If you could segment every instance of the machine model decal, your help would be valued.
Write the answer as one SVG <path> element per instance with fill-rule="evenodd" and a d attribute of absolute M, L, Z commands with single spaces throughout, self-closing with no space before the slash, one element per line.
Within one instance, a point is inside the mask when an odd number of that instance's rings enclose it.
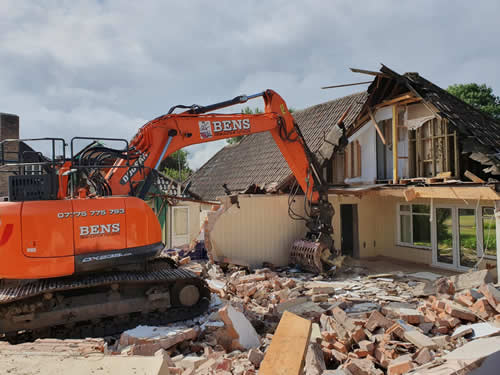
<path fill-rule="evenodd" d="M 250 119 L 239 119 L 237 120 L 205 121 L 199 121 L 200 135 L 200 139 L 208 139 L 214 136 L 223 135 L 228 135 L 245 133 L 249 133 L 251 126 Z"/>
<path fill-rule="evenodd" d="M 85 238 L 90 237 L 94 237 L 103 235 L 108 234 L 116 234 L 120 233 L 120 223 L 115 223 L 111 224 L 102 224 L 98 225 L 80 226 L 79 229 L 80 236 Z"/>
<path fill-rule="evenodd" d="M 95 256 L 90 256 L 82 259 L 81 263 L 86 263 L 96 261 L 100 261 L 114 258 L 130 256 L 134 254 L 130 253 L 113 253 L 115 254 L 110 254 Z"/>
<path fill-rule="evenodd" d="M 120 184 L 123 185 L 127 184 L 132 177 L 137 173 L 149 156 L 149 153 L 143 153 L 135 161 L 129 169 L 120 180 Z"/>

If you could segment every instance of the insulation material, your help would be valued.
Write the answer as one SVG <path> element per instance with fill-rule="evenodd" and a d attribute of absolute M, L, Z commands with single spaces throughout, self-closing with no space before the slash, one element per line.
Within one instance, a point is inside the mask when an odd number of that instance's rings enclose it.
<path fill-rule="evenodd" d="M 414 130 L 420 127 L 425 123 L 435 118 L 435 116 L 425 116 L 427 117 L 423 117 L 414 119 L 410 119 L 406 120 L 406 124 L 409 130 Z"/>

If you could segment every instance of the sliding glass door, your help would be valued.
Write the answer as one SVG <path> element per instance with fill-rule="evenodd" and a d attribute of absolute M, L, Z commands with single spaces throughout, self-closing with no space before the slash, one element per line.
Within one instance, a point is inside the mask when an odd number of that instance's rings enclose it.
<path fill-rule="evenodd" d="M 477 224 L 476 210 L 472 208 L 452 207 L 436 207 L 435 211 L 433 227 L 433 237 L 436 239 L 433 242 L 433 260 L 435 264 L 444 267 L 458 269 L 465 269 L 474 267 L 478 261 Z"/>

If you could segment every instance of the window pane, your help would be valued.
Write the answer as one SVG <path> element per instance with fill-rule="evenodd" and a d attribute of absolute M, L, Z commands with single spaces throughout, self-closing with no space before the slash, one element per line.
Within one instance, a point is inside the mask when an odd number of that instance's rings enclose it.
<path fill-rule="evenodd" d="M 403 212 L 403 211 L 405 212 L 409 212 L 410 210 L 410 205 L 400 205 L 400 211 Z"/>
<path fill-rule="evenodd" d="M 483 207 L 482 210 L 482 215 L 485 216 L 490 216 L 494 217 L 494 208 L 492 207 Z"/>
<path fill-rule="evenodd" d="M 430 212 L 430 206 L 428 205 L 412 205 L 412 212 L 415 213 L 425 213 L 429 214 Z"/>
<path fill-rule="evenodd" d="M 476 264 L 477 260 L 476 232 L 475 211 L 474 209 L 458 209 L 459 217 L 459 227 L 460 249 L 460 265 L 467 267 L 472 267 Z"/>
<path fill-rule="evenodd" d="M 400 242 L 405 243 L 411 243 L 411 219 L 410 215 L 400 215 Z"/>
<path fill-rule="evenodd" d="M 452 210 L 449 208 L 436 208 L 437 241 L 437 261 L 441 263 L 453 264 L 453 249 Z"/>
<path fill-rule="evenodd" d="M 428 215 L 413 215 L 413 244 L 419 246 L 424 246 L 431 247 L 430 223 Z"/>
<path fill-rule="evenodd" d="M 483 233 L 483 248 L 486 255 L 496 256 L 496 224 L 494 214 L 494 208 L 490 207 L 483 207 L 482 211 L 483 219 L 482 217 Z"/>

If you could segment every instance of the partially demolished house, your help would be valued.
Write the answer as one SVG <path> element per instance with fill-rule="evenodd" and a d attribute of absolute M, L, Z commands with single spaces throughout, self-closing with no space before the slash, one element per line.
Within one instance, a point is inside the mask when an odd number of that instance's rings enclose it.
<path fill-rule="evenodd" d="M 325 164 L 324 173 L 330 184 L 330 199 L 336 210 L 334 222 L 336 246 L 342 249 L 343 254 L 358 257 L 384 256 L 461 271 L 472 268 L 492 266 L 496 263 L 500 194 L 500 186 L 496 179 L 500 173 L 500 123 L 456 98 L 416 73 L 399 74 L 382 65 L 380 72 L 352 70 L 375 76 L 366 93 L 352 95 L 298 111 L 294 115 L 311 149 L 317 152 L 324 141 L 324 136 L 349 106 L 354 104 L 346 121 L 349 143 L 344 151 L 336 154 Z M 192 179 L 192 190 L 205 199 L 221 199 L 225 194 L 222 183 L 233 192 L 245 191 L 249 194 L 258 190 L 277 193 L 273 195 L 241 195 L 238 204 L 248 206 L 246 210 L 233 207 L 216 219 L 210 235 L 214 253 L 233 262 L 255 266 L 267 261 L 276 264 L 286 264 L 289 244 L 304 233 L 303 225 L 290 219 L 287 214 L 289 205 L 300 211 L 300 197 L 289 203 L 288 195 L 280 195 L 294 180 L 270 135 L 262 133 L 248 136 L 236 145 L 225 147 L 196 172 Z"/>
<path fill-rule="evenodd" d="M 179 182 L 158 171 L 156 181 L 147 197 L 149 205 L 153 208 L 162 228 L 162 240 L 167 248 L 187 248 L 196 241 L 200 231 L 200 214 L 202 211 L 209 210 L 214 206 L 218 206 L 217 202 L 210 202 L 202 200 L 198 195 L 191 193 L 188 186 Z"/>

